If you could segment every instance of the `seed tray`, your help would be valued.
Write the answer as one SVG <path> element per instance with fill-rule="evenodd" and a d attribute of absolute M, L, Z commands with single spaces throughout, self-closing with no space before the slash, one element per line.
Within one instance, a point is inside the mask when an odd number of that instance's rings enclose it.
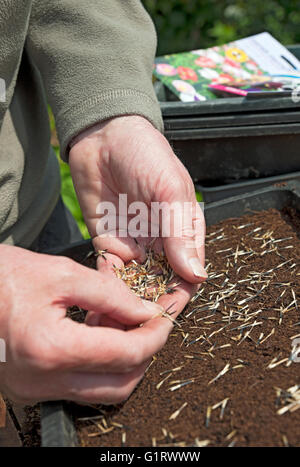
<path fill-rule="evenodd" d="M 251 193 L 247 193 L 240 196 L 232 197 L 222 201 L 217 201 L 206 206 L 205 213 L 206 221 L 209 226 L 228 218 L 239 217 L 248 212 L 265 210 L 271 208 L 275 208 L 279 210 L 290 207 L 296 209 L 300 214 L 300 182 L 296 180 L 287 182 L 285 186 L 273 186 L 264 188 Z M 41 403 L 42 445 L 51 447 L 60 446 L 77 446 L 76 432 L 70 411 L 70 406 L 61 400 L 60 402 Z M 63 254 L 73 258 L 78 261 L 82 261 L 86 256 L 89 251 L 92 251 L 92 243 L 89 241 L 72 246 L 65 251 L 51 251 L 50 254 Z"/>
<path fill-rule="evenodd" d="M 284 184 L 288 181 L 293 180 L 300 180 L 300 172 L 293 172 L 288 174 L 271 177 L 260 178 L 253 180 L 247 180 L 230 184 L 226 184 L 218 186 L 208 186 L 196 184 L 196 190 L 201 192 L 203 197 L 203 201 L 207 203 L 218 201 L 233 196 L 237 196 L 248 192 L 255 191 L 261 188 L 272 185 L 278 185 Z"/>

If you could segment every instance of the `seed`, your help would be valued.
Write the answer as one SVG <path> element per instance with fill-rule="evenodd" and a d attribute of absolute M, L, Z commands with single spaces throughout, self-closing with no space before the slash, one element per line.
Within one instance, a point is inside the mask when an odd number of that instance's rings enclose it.
<path fill-rule="evenodd" d="M 103 415 L 95 415 L 97 416 L 81 417 L 77 418 L 78 421 L 94 421 L 103 419 Z"/>
<path fill-rule="evenodd" d="M 262 344 L 264 342 L 275 333 L 275 328 L 271 329 L 273 330 L 259 343 Z"/>
<path fill-rule="evenodd" d="M 223 417 L 224 411 L 227 403 L 229 399 L 230 398 L 225 398 L 225 399 L 217 403 L 210 408 L 213 410 L 214 410 L 221 406 L 222 410 L 221 409 L 220 419 L 224 418 Z"/>
<path fill-rule="evenodd" d="M 168 390 L 173 391 L 174 391 L 183 387 L 189 384 L 194 383 L 194 382 L 193 378 L 192 380 L 189 380 L 176 385 L 168 389 Z"/>
<path fill-rule="evenodd" d="M 257 341 L 257 345 L 256 343 L 257 347 L 260 343 L 264 335 L 264 333 L 261 333 Z"/>
<path fill-rule="evenodd" d="M 112 431 L 115 427 L 113 426 L 105 429 L 99 424 L 97 424 L 98 428 L 100 428 L 101 431 L 90 433 L 89 432 L 88 437 L 95 437 L 106 434 Z"/>
<path fill-rule="evenodd" d="M 237 230 L 241 229 L 245 229 L 244 228 L 254 224 L 250 223 L 247 223 L 249 224 L 246 224 L 236 227 Z M 235 228 L 234 225 L 233 227 Z M 257 230 L 256 228 L 255 230 Z"/>
<path fill-rule="evenodd" d="M 119 428 L 123 428 L 123 425 L 117 422 L 112 422 L 112 426 L 113 424 L 114 426 Z"/>
<path fill-rule="evenodd" d="M 282 435 L 282 437 L 283 443 L 285 447 L 289 447 L 288 439 L 286 435 Z"/>
<path fill-rule="evenodd" d="M 156 389 L 158 390 L 171 375 L 171 373 L 169 373 L 165 378 L 156 385 Z"/>
<path fill-rule="evenodd" d="M 234 430 L 232 431 L 227 435 L 225 439 L 228 440 L 229 440 L 234 437 L 237 431 L 238 430 Z"/>
<path fill-rule="evenodd" d="M 218 347 L 215 348 L 217 349 L 223 349 L 224 348 L 231 347 L 231 344 L 229 343 L 227 344 L 225 344 Z"/>
<path fill-rule="evenodd" d="M 182 406 L 173 413 L 172 414 L 169 418 L 169 420 L 175 420 L 181 412 L 187 405 L 187 402 L 185 402 Z"/>
<path fill-rule="evenodd" d="M 272 369 L 281 364 L 289 360 L 287 359 L 289 358 L 285 358 L 279 361 L 275 361 L 277 360 L 277 357 L 275 357 L 270 363 L 267 368 L 270 369 Z"/>
<path fill-rule="evenodd" d="M 96 254 L 96 256 L 100 256 L 101 257 L 106 261 L 108 259 L 105 257 L 105 253 L 106 254 L 108 250 L 106 249 L 104 250 L 98 250 Z"/>
<path fill-rule="evenodd" d="M 217 376 L 211 380 L 208 384 L 209 385 L 216 381 L 222 376 L 227 373 L 230 367 L 230 365 L 228 362 L 225 366 Z"/>
<path fill-rule="evenodd" d="M 183 368 L 183 365 L 176 367 L 169 370 L 166 370 L 160 373 L 161 376 L 168 373 L 171 373 L 179 371 Z"/>
<path fill-rule="evenodd" d="M 253 327 L 251 327 L 251 329 L 246 332 L 243 338 L 239 341 L 237 345 L 239 346 L 245 339 L 249 337 L 251 332 L 253 329 Z"/>
<path fill-rule="evenodd" d="M 211 412 L 212 409 L 210 405 L 209 407 L 208 405 L 206 413 L 205 426 L 207 428 L 209 427 Z"/>
<path fill-rule="evenodd" d="M 300 337 L 300 333 L 298 334 L 297 334 L 289 338 L 292 340 L 298 337 Z"/>
<path fill-rule="evenodd" d="M 195 447 L 205 447 L 209 445 L 211 441 L 209 440 L 201 440 L 200 442 L 198 438 L 196 438 L 194 443 Z"/>
<path fill-rule="evenodd" d="M 224 414 L 227 403 L 229 399 L 230 398 L 227 398 L 223 400 L 221 408 L 220 417 L 221 421 L 223 418 Z"/>
<path fill-rule="evenodd" d="M 293 302 L 295 305 L 297 310 L 298 310 L 298 306 L 295 293 L 293 289 L 292 290 Z"/>
<path fill-rule="evenodd" d="M 184 355 L 185 358 L 190 359 L 192 359 L 203 360 L 201 361 L 206 360 L 201 357 L 193 355 Z"/>
<path fill-rule="evenodd" d="M 153 364 L 157 359 L 157 358 L 154 354 L 150 363 L 147 368 L 146 367 L 145 373 L 148 372 L 148 371 Z"/>
<path fill-rule="evenodd" d="M 185 342 L 187 339 L 189 335 L 189 333 L 185 333 L 187 334 L 184 334 L 184 337 L 180 345 L 181 348 L 182 346 Z"/>
<path fill-rule="evenodd" d="M 108 427 L 108 426 L 105 418 L 104 417 L 102 422 L 106 430 Z"/>
<path fill-rule="evenodd" d="M 216 251 L 217 254 L 225 252 L 232 250 L 231 246 L 230 248 L 225 249 Z"/>
<path fill-rule="evenodd" d="M 234 447 L 236 443 L 237 440 L 233 440 L 227 447 Z"/>

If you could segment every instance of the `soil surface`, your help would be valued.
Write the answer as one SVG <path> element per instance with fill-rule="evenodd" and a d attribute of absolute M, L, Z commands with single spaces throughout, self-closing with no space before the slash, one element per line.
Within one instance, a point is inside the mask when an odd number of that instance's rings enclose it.
<path fill-rule="evenodd" d="M 39 403 L 33 406 L 27 406 L 23 407 L 15 404 L 9 400 L 5 399 L 7 410 L 7 417 L 9 416 L 12 424 L 23 447 L 40 447 L 41 443 L 40 409 Z"/>
<path fill-rule="evenodd" d="M 80 446 L 300 446 L 300 411 L 291 392 L 297 393 L 297 387 L 289 393 L 288 389 L 300 384 L 300 363 L 296 363 L 297 347 L 292 347 L 293 340 L 300 336 L 300 223 L 297 212 L 290 209 L 283 212 L 272 209 L 266 211 L 224 221 L 207 229 L 206 252 L 209 279 L 201 288 L 195 299 L 189 304 L 179 318 L 180 326 L 175 326 L 165 347 L 155 356 L 142 381 L 128 400 L 119 406 L 78 407 L 72 403 L 71 408 L 75 419 Z"/>
<path fill-rule="evenodd" d="M 25 421 L 22 427 L 22 439 L 23 447 L 41 447 L 41 437 L 40 414 L 40 408 L 38 404 L 34 406 L 26 406 L 24 410 L 26 416 Z"/>

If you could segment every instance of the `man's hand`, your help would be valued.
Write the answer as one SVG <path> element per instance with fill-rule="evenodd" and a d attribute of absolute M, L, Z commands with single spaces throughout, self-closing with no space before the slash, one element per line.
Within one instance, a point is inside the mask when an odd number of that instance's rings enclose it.
<path fill-rule="evenodd" d="M 118 215 L 119 194 L 127 194 L 129 204 L 137 201 L 142 202 L 149 208 L 149 218 L 151 211 L 151 203 L 180 203 L 175 215 L 170 224 L 175 225 L 177 216 L 183 221 L 179 235 L 161 238 L 156 243 L 156 248 L 165 250 L 169 262 L 177 274 L 190 283 L 197 284 L 207 277 L 204 267 L 204 247 L 205 225 L 203 214 L 196 201 L 194 186 L 187 171 L 173 152 L 166 139 L 144 118 L 137 116 L 124 116 L 115 118 L 99 124 L 84 132 L 73 141 L 69 159 L 72 177 L 87 226 L 94 242 L 95 248 L 109 251 L 108 260 L 112 262 L 118 262 L 118 257 L 123 263 L 133 259 L 141 261 L 145 258 L 145 245 L 150 242 L 150 238 L 121 237 L 102 235 L 97 229 L 98 218 L 97 207 L 100 202 L 111 202 L 116 207 Z M 191 208 L 184 216 L 184 203 L 190 204 Z"/>
<path fill-rule="evenodd" d="M 27 403 L 44 400 L 68 399 L 81 402 L 100 403 L 117 403 L 127 398 L 141 378 L 154 353 L 160 350 L 166 341 L 173 324 L 167 319 L 156 316 L 162 311 L 158 305 L 144 301 L 134 295 L 123 282 L 110 274 L 89 269 L 67 258 L 37 254 L 15 247 L 0 245 L 1 262 L 0 267 L 0 337 L 6 341 L 6 363 L 0 363 L 0 392 L 4 391 L 8 397 L 17 401 Z M 98 326 L 77 323 L 66 317 L 66 308 L 75 304 L 90 311 L 90 323 Z M 178 309 L 181 309 L 191 293 L 191 289 L 187 287 L 178 298 Z M 106 327 L 98 327 L 99 316 L 104 321 L 118 323 L 118 326 Z M 137 326 L 141 323 L 146 323 L 141 327 Z"/>

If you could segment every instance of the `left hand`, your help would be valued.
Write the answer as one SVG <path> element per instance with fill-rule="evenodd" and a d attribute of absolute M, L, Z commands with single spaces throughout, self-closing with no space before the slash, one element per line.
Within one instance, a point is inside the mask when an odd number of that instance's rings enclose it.
<path fill-rule="evenodd" d="M 74 184 L 84 217 L 96 250 L 108 250 L 105 261 L 99 257 L 99 267 L 112 274 L 111 264 L 120 266 L 133 259 L 143 261 L 145 257 L 145 247 L 152 238 L 138 238 L 114 236 L 110 237 L 97 231 L 97 223 L 100 217 L 97 213 L 97 207 L 100 202 L 112 202 L 119 217 L 119 194 L 127 194 L 128 204 L 138 201 L 146 204 L 150 215 L 152 202 L 179 203 L 175 216 L 171 221 L 175 224 L 180 215 L 183 220 L 180 235 L 160 238 L 154 243 L 157 249 L 164 249 L 170 264 L 174 270 L 183 280 L 176 293 L 177 312 L 182 310 L 187 302 L 197 289 L 198 284 L 207 278 L 204 266 L 204 247 L 205 225 L 204 216 L 196 200 L 193 182 L 184 166 L 175 155 L 164 136 L 145 118 L 138 116 L 124 116 L 115 118 L 96 125 L 80 134 L 73 142 L 69 157 L 69 163 Z M 165 307 L 174 302 L 175 294 L 159 298 L 159 302 Z M 184 203 L 190 203 L 191 208 L 187 214 L 183 215 Z"/>

